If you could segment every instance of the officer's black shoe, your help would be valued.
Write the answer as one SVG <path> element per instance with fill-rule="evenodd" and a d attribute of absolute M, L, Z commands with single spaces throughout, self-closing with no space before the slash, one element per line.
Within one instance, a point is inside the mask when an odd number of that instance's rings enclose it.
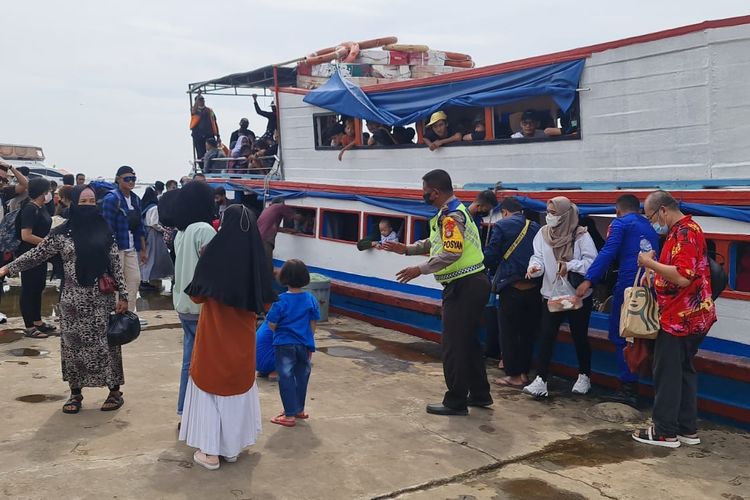
<path fill-rule="evenodd" d="M 625 404 L 634 408 L 638 409 L 638 382 L 633 383 L 622 383 L 620 388 L 615 392 L 604 397 L 606 401 Z"/>
<path fill-rule="evenodd" d="M 441 403 L 439 404 L 428 404 L 426 408 L 427 413 L 437 415 L 454 416 L 464 416 L 468 415 L 468 409 L 457 409 L 446 407 Z"/>

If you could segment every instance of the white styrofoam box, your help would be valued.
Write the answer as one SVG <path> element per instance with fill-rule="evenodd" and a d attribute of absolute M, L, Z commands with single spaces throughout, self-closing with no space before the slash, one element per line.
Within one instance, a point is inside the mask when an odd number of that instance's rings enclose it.
<path fill-rule="evenodd" d="M 311 71 L 311 76 L 316 77 L 323 77 L 327 78 L 331 76 L 335 73 L 335 65 L 330 63 L 321 63 L 323 64 L 313 65 Z"/>
<path fill-rule="evenodd" d="M 382 50 L 361 50 L 356 60 L 357 63 L 366 64 L 390 64 L 390 52 Z"/>
<path fill-rule="evenodd" d="M 446 55 L 444 51 L 429 50 L 426 52 L 413 52 L 409 53 L 409 65 L 413 66 L 416 65 L 443 66 L 446 59 Z"/>
<path fill-rule="evenodd" d="M 396 66 L 394 65 L 372 65 L 372 76 L 382 79 L 403 79 L 411 77 L 411 71 L 409 66 L 403 65 Z"/>
<path fill-rule="evenodd" d="M 297 78 L 297 87 L 305 89 L 311 89 L 319 87 L 323 85 L 330 79 L 325 77 L 308 76 L 298 75 Z"/>

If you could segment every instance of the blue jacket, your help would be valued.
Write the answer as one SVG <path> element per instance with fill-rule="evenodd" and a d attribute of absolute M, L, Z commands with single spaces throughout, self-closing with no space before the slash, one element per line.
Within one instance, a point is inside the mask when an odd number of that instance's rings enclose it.
<path fill-rule="evenodd" d="M 128 210 L 128 205 L 122 192 L 118 189 L 109 192 L 103 199 L 101 207 L 102 215 L 109 225 L 115 238 L 115 240 L 120 250 L 126 250 L 130 248 L 129 235 Z M 140 198 L 136 194 L 131 192 L 130 197 L 130 202 L 138 216 L 139 223 L 133 234 L 134 250 L 141 251 L 141 237 L 145 235 L 145 230 L 141 216 Z"/>
<path fill-rule="evenodd" d="M 494 291 L 498 291 L 513 282 L 524 278 L 527 270 L 530 258 L 533 254 L 533 240 L 540 228 L 538 223 L 531 221 L 526 234 L 507 261 L 503 260 L 503 256 L 517 238 L 525 225 L 526 217 L 520 212 L 495 223 L 492 229 L 490 241 L 484 250 L 484 264 L 490 271 L 494 271 L 493 284 Z"/>
<path fill-rule="evenodd" d="M 640 251 L 640 241 L 645 238 L 650 242 L 651 246 L 658 254 L 659 246 L 659 237 L 646 217 L 635 213 L 631 213 L 614 219 L 610 226 L 609 234 L 603 247 L 589 269 L 586 279 L 591 281 L 593 285 L 598 284 L 604 277 L 607 271 L 616 259 L 619 263 L 619 267 L 616 287 L 620 290 L 632 285 L 638 268 L 637 257 Z"/>

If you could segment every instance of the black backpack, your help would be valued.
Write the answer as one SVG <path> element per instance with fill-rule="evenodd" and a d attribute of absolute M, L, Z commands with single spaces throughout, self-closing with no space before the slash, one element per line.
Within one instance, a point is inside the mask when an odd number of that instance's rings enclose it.
<path fill-rule="evenodd" d="M 18 216 L 20 212 L 20 208 L 5 215 L 0 223 L 0 253 L 9 252 L 16 252 L 21 242 L 20 234 L 20 230 L 18 226 Z"/>
<path fill-rule="evenodd" d="M 710 271 L 710 275 L 712 294 L 712 300 L 716 300 L 724 289 L 725 290 L 728 284 L 728 277 L 722 266 L 712 258 L 707 256 Z"/>

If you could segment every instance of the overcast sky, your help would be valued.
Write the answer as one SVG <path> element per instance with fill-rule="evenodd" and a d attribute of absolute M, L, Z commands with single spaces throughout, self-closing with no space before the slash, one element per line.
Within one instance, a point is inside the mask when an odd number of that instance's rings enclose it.
<path fill-rule="evenodd" d="M 191 153 L 187 84 L 299 57 L 317 49 L 344 41 L 396 35 L 401 42 L 426 44 L 435 49 L 471 53 L 479 66 L 578 47 L 703 21 L 750 14 L 748 0 L 583 0 L 566 2 L 543 0 L 492 1 L 300 0 L 213 1 L 165 0 L 114 2 L 98 0 L 3 0 L 0 20 L 0 142 L 43 146 L 50 165 L 94 176 L 112 177 L 119 164 L 133 165 L 142 180 L 176 179 L 188 172 Z M 209 96 L 206 103 L 216 111 L 221 133 L 227 140 L 242 116 L 249 117 L 252 129 L 263 132 L 266 120 L 255 115 L 250 98 Z"/>

